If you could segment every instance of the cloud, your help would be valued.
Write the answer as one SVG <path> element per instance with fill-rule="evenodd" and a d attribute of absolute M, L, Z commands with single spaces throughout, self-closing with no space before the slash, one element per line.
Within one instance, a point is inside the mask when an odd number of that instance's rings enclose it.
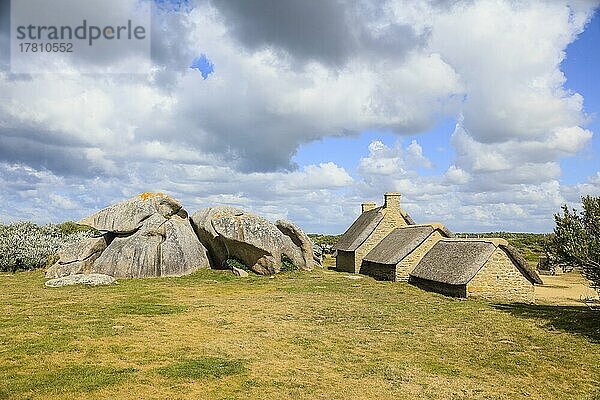
<path fill-rule="evenodd" d="M 57 76 L 50 81 L 39 75 L 26 80 L 16 80 L 5 74 L 0 85 L 10 98 L 1 111 L 4 120 L 12 121 L 6 127 L 11 130 L 26 127 L 31 131 L 50 131 L 52 140 L 82 141 L 111 155 L 118 166 L 123 150 L 136 148 L 140 141 L 168 143 L 196 150 L 234 164 L 237 169 L 249 172 L 296 168 L 289 160 L 300 145 L 325 136 L 355 134 L 369 128 L 391 129 L 399 133 L 420 131 L 433 126 L 437 116 L 457 107 L 456 100 L 449 97 L 462 90 L 453 71 L 436 55 L 415 53 L 400 59 L 396 50 L 375 59 L 370 54 L 374 46 L 356 47 L 354 55 L 339 70 L 317 61 L 306 63 L 303 68 L 293 68 L 293 62 L 281 57 L 270 47 L 250 51 L 241 47 L 231 32 L 232 24 L 223 19 L 218 9 L 202 2 L 190 12 L 174 10 L 154 12 L 152 49 L 155 66 L 150 77 L 136 76 L 129 77 L 107 76 L 97 79 L 91 76 Z M 204 82 L 188 68 L 199 53 L 209 54 L 218 70 Z M 388 46 L 386 36 L 392 25 L 385 24 L 374 29 L 380 39 L 373 39 L 375 43 Z M 70 164 L 80 163 L 80 158 L 66 148 L 65 158 L 74 158 Z M 343 41 L 354 41 L 349 35 Z"/>
<path fill-rule="evenodd" d="M 398 177 L 409 175 L 413 175 L 418 168 L 431 168 L 432 162 L 424 156 L 422 148 L 414 139 L 405 150 L 401 145 L 401 142 L 396 142 L 394 146 L 390 148 L 380 141 L 376 140 L 369 145 L 369 155 L 359 160 L 358 171 L 364 175 Z"/>
<path fill-rule="evenodd" d="M 519 4 L 501 1 L 492 2 L 481 1 L 470 3 L 459 3 L 447 13 L 439 13 L 432 16 L 432 33 L 430 45 L 433 51 L 438 51 L 462 78 L 468 94 L 463 107 L 464 127 L 476 140 L 487 143 L 499 143 L 509 138 L 535 140 L 553 133 L 558 128 L 575 126 L 583 122 L 581 95 L 563 90 L 563 85 L 566 79 L 560 69 L 560 63 L 564 58 L 564 49 L 581 32 L 595 5 L 590 1 L 587 9 L 576 10 L 560 2 L 523 2 Z"/>
<path fill-rule="evenodd" d="M 568 185 L 561 188 L 562 192 L 570 207 L 578 207 L 582 196 L 600 196 L 600 172 L 597 173 L 587 178 L 587 180 L 583 182 L 572 185 Z"/>
<path fill-rule="evenodd" d="M 235 39 L 251 50 L 261 50 L 268 47 L 276 47 L 281 49 L 301 60 L 323 60 L 335 63 L 344 63 L 350 51 L 353 33 L 348 20 L 348 16 L 344 7 L 340 7 L 338 1 L 326 0 L 318 3 L 299 0 L 292 0 L 284 3 L 276 0 L 259 1 L 231 0 L 215 1 L 214 4 L 224 16 L 227 24 L 229 26 Z"/>
<path fill-rule="evenodd" d="M 425 37 L 419 37 L 411 26 L 395 22 L 374 3 L 333 0 L 325 0 L 317 2 L 297 0 L 283 2 L 276 0 L 224 0 L 212 2 L 224 17 L 233 37 L 246 48 L 251 51 L 270 49 L 281 52 L 302 65 L 311 61 L 315 61 L 342 69 L 350 59 L 367 55 L 375 57 L 387 57 L 402 58 L 406 53 L 424 43 Z"/>
<path fill-rule="evenodd" d="M 10 0 L 0 0 L 0 73 L 4 72 L 9 71 L 10 67 Z"/>
<path fill-rule="evenodd" d="M 20 164 L 0 164 L 0 183 L 5 190 L 0 194 L 1 214 L 12 217 L 2 222 L 18 220 L 33 220 L 44 223 L 78 219 L 108 205 L 148 190 L 161 191 L 181 199 L 190 212 L 215 204 L 228 204 L 252 210 L 272 219 L 285 218 L 302 221 L 313 230 L 320 230 L 320 223 L 314 222 L 327 220 L 329 225 L 335 222 L 338 215 L 351 214 L 354 205 L 339 200 L 336 193 L 347 189 L 355 182 L 344 169 L 331 162 L 317 165 L 309 165 L 298 171 L 244 174 L 226 166 L 204 165 L 198 163 L 174 164 L 166 161 L 148 162 L 150 161 L 130 163 L 127 176 L 104 178 L 96 178 L 76 176 L 60 176 L 46 169 L 38 169 Z"/>
<path fill-rule="evenodd" d="M 444 175 L 449 184 L 461 185 L 469 182 L 471 178 L 469 174 L 465 171 L 459 168 L 452 164 L 448 169 Z"/>
<path fill-rule="evenodd" d="M 78 204 L 70 199 L 64 196 L 57 194 L 53 193 L 49 195 L 49 197 L 55 207 L 67 210 L 74 210 L 78 208 Z"/>
<path fill-rule="evenodd" d="M 304 168 L 303 172 L 294 172 L 291 176 L 290 182 L 286 185 L 291 188 L 319 190 L 332 189 L 349 186 L 353 181 L 352 177 L 342 168 L 331 162 L 315 165 L 310 165 Z"/>
<path fill-rule="evenodd" d="M 458 230 L 489 229 L 549 229 L 552 211 L 562 202 L 577 201 L 577 193 L 597 191 L 596 179 L 570 186 L 560 184 L 560 159 L 577 155 L 591 141 L 581 95 L 567 90 L 560 66 L 566 46 L 583 30 L 596 4 L 591 2 L 431 1 L 313 1 L 268 2 L 197 0 L 176 8 L 162 2 L 153 12 L 152 39 L 152 71 L 147 75 L 13 75 L 0 67 L 0 174 L 2 185 L 0 215 L 44 221 L 77 218 L 117 200 L 147 190 L 161 190 L 182 199 L 191 211 L 217 202 L 243 206 L 272 217 L 290 217 L 311 231 L 340 232 L 353 220 L 363 199 L 378 199 L 385 190 L 400 190 L 406 207 L 417 220 L 441 220 Z M 348 155 L 348 167 L 328 162 L 297 166 L 291 161 L 299 146 L 329 136 L 354 136 L 366 131 L 395 133 L 398 140 L 392 146 L 373 140 L 365 154 Z M 406 143 L 401 136 L 425 133 L 446 117 L 458 119 L 447 154 L 454 154 L 438 175 L 433 171 L 434 155 L 426 153 L 422 138 Z M 216 66 L 207 80 L 189 66 L 202 53 Z M 60 204 L 78 207 L 65 211 Z"/>

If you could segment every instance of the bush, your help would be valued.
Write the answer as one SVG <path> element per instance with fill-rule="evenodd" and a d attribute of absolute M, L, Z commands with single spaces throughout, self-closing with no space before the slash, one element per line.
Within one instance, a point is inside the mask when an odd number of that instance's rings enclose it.
<path fill-rule="evenodd" d="M 551 254 L 558 262 L 580 268 L 587 279 L 591 281 L 594 288 L 600 294 L 600 197 L 587 196 L 582 198 L 583 211 L 570 210 L 566 205 L 562 207 L 562 215 L 559 213 L 554 216 L 556 225 L 549 249 Z"/>
<path fill-rule="evenodd" d="M 327 245 L 334 246 L 337 242 L 341 236 L 342 235 L 334 235 L 312 234 L 308 234 L 309 237 L 313 242 L 314 243 L 318 245 Z"/>
<path fill-rule="evenodd" d="M 57 251 L 68 245 L 91 235 L 90 228 L 82 228 L 76 229 L 70 224 L 51 225 L 39 226 L 30 222 L 18 222 L 10 225 L 0 225 L 0 272 L 15 272 L 21 270 L 28 270 L 40 268 L 44 268 L 55 259 Z"/>
<path fill-rule="evenodd" d="M 67 236 L 78 233 L 83 232 L 87 232 L 95 234 L 99 234 L 99 231 L 91 227 L 83 225 L 80 225 L 72 221 L 68 221 L 57 225 L 56 226 L 63 236 Z"/>
<path fill-rule="evenodd" d="M 226 269 L 231 269 L 235 267 L 236 268 L 249 272 L 251 272 L 250 268 L 247 266 L 240 260 L 236 258 L 229 258 L 223 262 L 223 268 Z"/>
<path fill-rule="evenodd" d="M 281 262 L 282 264 L 280 272 L 287 272 L 296 271 L 299 269 L 292 261 L 287 255 L 283 254 L 281 256 Z"/>

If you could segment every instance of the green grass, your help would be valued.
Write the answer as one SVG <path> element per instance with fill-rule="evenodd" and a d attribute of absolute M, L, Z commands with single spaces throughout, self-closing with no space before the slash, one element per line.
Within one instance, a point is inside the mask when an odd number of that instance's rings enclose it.
<path fill-rule="evenodd" d="M 111 307 L 108 313 L 112 313 L 124 315 L 144 315 L 149 316 L 175 314 L 186 311 L 186 307 L 185 306 L 169 304 L 158 304 L 154 302 L 152 298 L 148 299 L 136 299 L 119 303 Z"/>
<path fill-rule="evenodd" d="M 74 393 L 81 392 L 88 393 L 121 382 L 136 371 L 131 368 L 116 368 L 93 365 L 83 365 L 77 364 L 50 370 L 46 370 L 42 369 L 28 373 L 14 373 L 5 377 L 0 384 L 0 393 L 4 393 L 4 398 L 10 398 L 12 393 L 20 393 L 30 395 L 37 395 L 42 394 L 59 396 L 70 392 Z"/>
<path fill-rule="evenodd" d="M 598 399 L 600 383 L 600 313 L 583 307 L 491 303 L 471 300 L 463 301 L 428 293 L 404 283 L 378 282 L 369 278 L 350 280 L 344 274 L 322 269 L 311 273 L 291 272 L 270 278 L 254 275 L 242 280 L 227 271 L 201 271 L 188 277 L 138 280 L 120 280 L 118 285 L 103 287 L 69 287 L 46 290 L 41 271 L 0 275 L 0 399 L 93 399 L 97 398 L 316 399 Z"/>
<path fill-rule="evenodd" d="M 158 373 L 169 378 L 180 378 L 193 380 L 207 378 L 219 378 L 231 375 L 241 374 L 245 369 L 242 361 L 238 360 L 230 360 L 217 357 L 208 357 L 197 359 L 180 361 L 158 369 Z"/>

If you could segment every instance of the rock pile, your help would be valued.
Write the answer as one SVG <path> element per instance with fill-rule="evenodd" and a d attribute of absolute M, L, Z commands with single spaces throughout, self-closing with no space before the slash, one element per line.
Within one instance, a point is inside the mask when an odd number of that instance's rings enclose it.
<path fill-rule="evenodd" d="M 223 206 L 207 208 L 197 212 L 190 218 L 179 201 L 160 193 L 145 193 L 101 210 L 79 221 L 78 224 L 89 226 L 98 231 L 98 235 L 74 244 L 59 252 L 58 261 L 47 270 L 46 278 L 57 278 L 81 274 L 105 274 L 113 277 L 136 278 L 185 275 L 202 268 L 229 269 L 227 261 L 233 259 L 259 274 L 268 275 L 277 273 L 291 265 L 299 270 L 310 270 L 320 263 L 313 251 L 312 243 L 305 233 L 291 222 L 280 220 L 274 224 L 259 216 L 231 207 Z"/>
<path fill-rule="evenodd" d="M 274 224 L 259 216 L 233 207 L 219 206 L 204 209 L 193 214 L 191 220 L 199 239 L 207 247 L 212 268 L 218 269 L 222 267 L 227 259 L 235 258 L 258 274 L 268 275 L 278 273 L 282 268 L 284 260 L 289 259 L 292 264 L 301 270 L 311 270 L 315 266 L 314 255 L 311 242 L 304 232 L 289 221 L 278 221 Z"/>

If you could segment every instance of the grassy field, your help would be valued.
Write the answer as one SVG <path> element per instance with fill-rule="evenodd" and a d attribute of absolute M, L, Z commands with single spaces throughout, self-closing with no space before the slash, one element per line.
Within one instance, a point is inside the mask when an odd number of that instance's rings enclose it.
<path fill-rule="evenodd" d="M 285 273 L 272 278 L 255 276 L 241 280 L 224 271 L 203 271 L 184 278 L 124 280 L 110 287 L 71 287 L 45 290 L 42 271 L 34 271 L 0 276 L 0 399 L 31 398 L 89 399 L 93 398 L 156 399 L 487 399 L 600 399 L 600 313 L 576 306 L 524 305 L 493 304 L 480 301 L 462 301 L 424 292 L 405 283 L 377 282 L 369 278 L 350 280 L 343 273 L 321 270 L 310 273 Z"/>

